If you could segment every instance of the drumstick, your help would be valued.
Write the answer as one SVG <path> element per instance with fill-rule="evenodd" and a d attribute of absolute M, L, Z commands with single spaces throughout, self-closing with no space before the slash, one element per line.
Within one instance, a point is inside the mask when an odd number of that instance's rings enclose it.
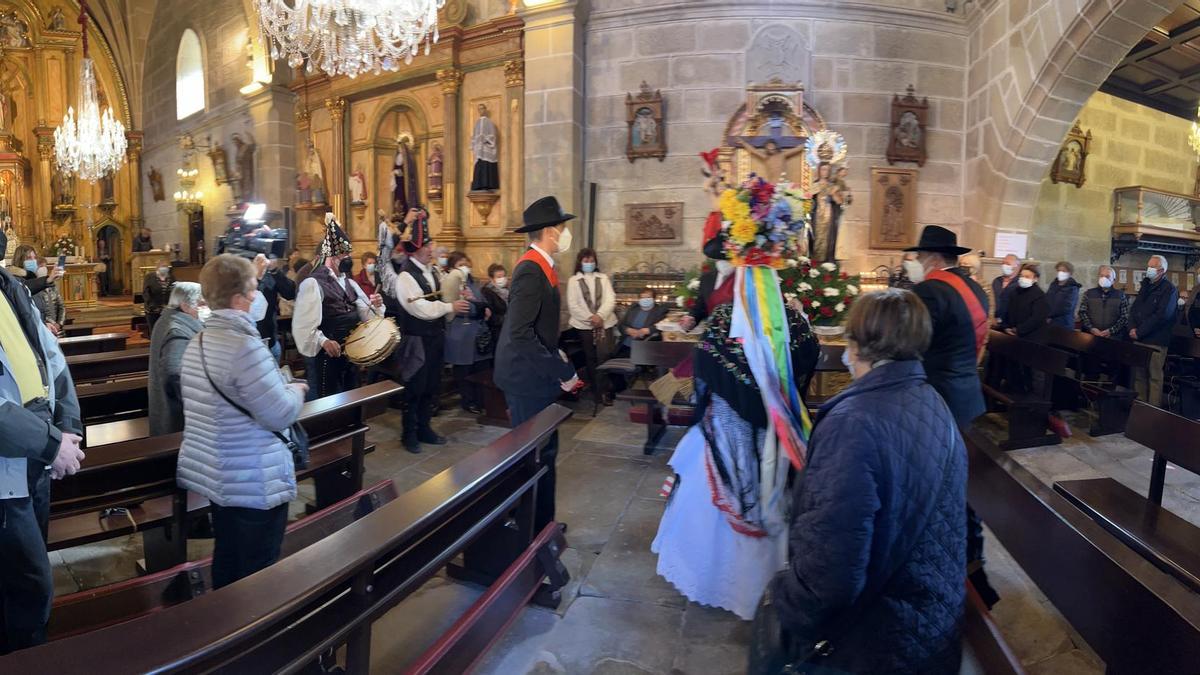
<path fill-rule="evenodd" d="M 420 300 L 435 300 L 440 299 L 441 295 L 441 291 L 434 291 L 424 295 L 412 297 L 406 301 L 410 303 Z"/>

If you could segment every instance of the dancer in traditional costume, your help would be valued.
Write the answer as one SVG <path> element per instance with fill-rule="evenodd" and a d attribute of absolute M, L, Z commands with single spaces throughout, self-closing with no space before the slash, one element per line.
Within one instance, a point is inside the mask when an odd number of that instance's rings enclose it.
<path fill-rule="evenodd" d="M 787 559 L 786 514 L 788 470 L 803 468 L 810 422 L 799 393 L 807 383 L 819 354 L 819 346 L 802 314 L 785 305 L 775 270 L 797 255 L 797 238 L 806 228 L 804 210 L 793 215 L 789 202 L 758 178 L 739 189 L 722 191 L 716 227 L 706 228 L 707 253 L 724 256 L 734 265 L 732 294 L 714 293 L 715 306 L 709 307 L 708 326 L 694 355 L 694 373 L 698 404 L 698 419 L 679 443 L 669 463 L 676 474 L 669 501 L 651 550 L 659 555 L 657 571 L 693 602 L 729 610 L 745 620 L 752 619 L 759 599 L 774 574 L 784 567 Z"/>

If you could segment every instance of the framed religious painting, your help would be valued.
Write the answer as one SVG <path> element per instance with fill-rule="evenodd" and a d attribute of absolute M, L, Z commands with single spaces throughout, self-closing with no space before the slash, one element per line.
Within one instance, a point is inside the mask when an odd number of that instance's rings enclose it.
<path fill-rule="evenodd" d="M 918 169 L 908 168 L 872 167 L 871 172 L 870 220 L 870 248 L 897 250 L 910 246 L 916 241 L 915 205 L 916 207 Z"/>
<path fill-rule="evenodd" d="M 1051 168 L 1050 177 L 1053 183 L 1063 183 L 1074 184 L 1077 188 L 1082 187 L 1086 180 L 1085 173 L 1086 160 L 1089 153 L 1092 136 L 1090 129 L 1085 135 L 1077 121 L 1066 138 Z"/>
<path fill-rule="evenodd" d="M 891 106 L 890 134 L 886 157 L 890 165 L 899 162 L 913 162 L 922 167 L 927 159 L 926 129 L 929 105 L 927 98 L 916 99 L 914 87 L 910 84 L 904 97 L 894 96 Z"/>
<path fill-rule="evenodd" d="M 663 203 L 626 204 L 625 244 L 629 246 L 644 245 L 669 245 L 683 243 L 683 202 Z"/>
<path fill-rule="evenodd" d="M 626 101 L 628 130 L 626 155 L 631 163 L 640 158 L 656 158 L 663 162 L 667 153 L 664 131 L 664 105 L 660 91 L 651 89 L 647 83 L 642 81 L 638 95 L 628 94 Z"/>

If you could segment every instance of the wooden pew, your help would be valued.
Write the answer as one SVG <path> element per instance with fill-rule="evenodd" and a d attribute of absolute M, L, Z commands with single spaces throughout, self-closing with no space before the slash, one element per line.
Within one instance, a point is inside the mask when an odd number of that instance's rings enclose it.
<path fill-rule="evenodd" d="M 143 533 L 147 570 L 162 570 L 184 561 L 187 546 L 182 534 L 188 513 L 197 513 L 207 508 L 207 502 L 195 495 L 187 495 L 175 485 L 175 467 L 182 433 L 90 446 L 80 472 L 55 483 L 51 496 L 51 523 L 47 546 L 52 551 L 138 532 Z M 386 398 L 402 389 L 390 380 L 306 403 L 299 419 L 310 435 L 310 460 L 308 468 L 297 471 L 297 480 L 314 479 L 317 495 L 316 510 L 327 507 L 362 489 L 363 459 L 373 448 L 366 445 L 366 420 L 386 410 Z M 144 418 L 115 424 L 122 428 L 128 424 L 144 423 Z M 124 509 L 112 515 L 104 516 L 107 509 Z"/>
<path fill-rule="evenodd" d="M 1088 432 L 1093 437 L 1123 432 L 1130 408 L 1136 397 L 1136 392 L 1121 383 L 1131 383 L 1134 371 L 1148 368 L 1153 351 L 1146 346 L 1136 343 L 1095 336 L 1056 325 L 1048 325 L 1032 337 L 1034 341 L 1071 352 L 1076 358 L 1071 378 L 1055 378 L 1061 381 L 1069 379 L 1088 400 L 1096 402 L 1097 416 Z M 1117 368 L 1117 382 L 1101 382 L 1086 379 L 1085 372 L 1102 363 Z"/>
<path fill-rule="evenodd" d="M 145 417 L 148 413 L 148 376 L 141 376 L 107 382 L 87 383 L 76 385 L 76 394 L 80 405 L 82 418 L 85 424 L 116 421 L 136 417 Z"/>
<path fill-rule="evenodd" d="M 1008 439 L 1001 445 L 1006 451 L 1061 443 L 1061 438 L 1053 433 L 1048 433 L 1048 414 L 1051 408 L 1051 389 L 1055 376 L 1065 376 L 1069 355 L 1063 351 L 998 331 L 991 331 L 987 347 L 989 358 L 987 377 L 981 386 L 985 397 L 1007 408 Z M 1001 387 L 1000 378 L 1012 372 L 1012 363 L 1045 373 L 1041 390 L 1026 393 L 1013 390 L 1011 386 Z"/>
<path fill-rule="evenodd" d="M 106 381 L 145 375 L 148 371 L 150 349 L 145 347 L 119 351 L 67 356 L 66 360 L 75 384 Z"/>
<path fill-rule="evenodd" d="M 1142 402 L 1136 402 L 1130 417 L 1125 436 L 1154 451 L 1148 496 L 1144 498 L 1134 491 L 1111 478 L 1062 481 L 1055 484 L 1055 490 L 1077 507 L 1160 569 L 1200 592 L 1200 528 L 1161 507 L 1168 462 L 1194 474 L 1200 474 L 1200 423 L 1154 407 Z"/>
<path fill-rule="evenodd" d="M 121 333 L 104 333 L 93 335 L 87 335 L 76 337 L 64 337 L 59 339 L 59 346 L 65 356 L 72 356 L 97 353 L 122 351 L 126 349 L 127 334 Z"/>
<path fill-rule="evenodd" d="M 1023 675 L 1025 671 L 1020 660 L 1006 642 L 999 628 L 991 616 L 987 607 L 970 581 L 966 581 L 967 599 L 963 623 L 963 640 L 975 660 L 987 675 Z"/>
<path fill-rule="evenodd" d="M 673 418 L 671 407 L 663 406 L 653 395 L 647 387 L 629 388 L 617 395 L 617 399 L 643 406 L 647 427 L 647 439 L 643 449 L 645 455 L 653 454 L 659 440 L 671 424 L 681 425 L 690 423 L 691 417 L 690 408 L 675 411 Z M 631 348 L 630 360 L 634 366 L 652 368 L 658 377 L 687 358 L 696 346 L 696 342 L 685 342 L 651 341 L 633 341 Z"/>
<path fill-rule="evenodd" d="M 1174 577 L 1164 573 L 1005 454 L 979 429 L 970 429 L 965 436 L 969 456 L 968 501 L 1000 543 L 1063 616 L 1103 660 L 1109 673 L 1153 673 L 1165 675 L 1194 673 L 1200 660 L 1200 595 Z"/>
<path fill-rule="evenodd" d="M 165 570 L 124 581 L 55 598 L 48 627 L 49 639 L 55 640 L 130 620 L 194 598 L 211 588 L 211 556 L 197 561 L 184 563 Z M 317 513 L 292 522 L 287 527 L 281 549 L 281 558 L 290 556 L 398 497 L 392 480 L 385 480 Z"/>
<path fill-rule="evenodd" d="M 90 324 L 80 324 L 71 322 L 68 318 L 68 325 L 63 327 L 63 333 L 65 337 L 71 337 L 88 336 L 92 335 L 97 326 Z"/>
<path fill-rule="evenodd" d="M 491 538 L 503 543 L 490 549 L 507 560 L 504 572 L 436 645 L 411 659 L 408 672 L 467 672 L 505 630 L 522 607 L 540 589 L 559 589 L 568 579 L 559 557 L 566 543 L 556 522 L 535 534 L 533 524 L 537 480 L 547 469 L 538 463 L 538 452 L 571 412 L 556 404 L 433 478 L 350 525 L 258 573 L 174 607 L 0 658 L 0 671 L 104 674 L 136 672 L 205 672 L 219 668 L 226 672 L 267 673 L 302 669 L 327 651 L 345 646 L 346 673 L 365 673 L 369 670 L 372 623 L 405 599 L 474 541 Z"/>

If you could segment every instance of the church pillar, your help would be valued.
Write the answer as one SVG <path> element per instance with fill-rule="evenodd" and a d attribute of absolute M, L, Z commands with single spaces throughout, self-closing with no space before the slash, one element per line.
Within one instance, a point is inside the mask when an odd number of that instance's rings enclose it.
<path fill-rule="evenodd" d="M 459 93 L 464 75 L 462 71 L 456 68 L 438 70 L 437 77 L 443 92 L 442 106 L 444 131 L 443 147 L 443 226 L 437 237 L 438 243 L 454 249 L 461 248 L 466 242 L 459 219 L 460 179 L 463 173 L 459 161 Z"/>
<path fill-rule="evenodd" d="M 142 227 L 144 221 L 142 209 L 142 173 L 141 156 L 143 148 L 143 131 L 131 131 L 126 133 L 127 141 L 127 159 L 131 173 L 131 198 L 129 204 L 129 231 L 131 235 Z M 184 250 L 180 255 L 187 254 Z"/>
<path fill-rule="evenodd" d="M 28 222 L 29 231 L 21 231 L 25 224 L 19 223 L 18 235 L 23 242 L 33 239 L 42 245 L 48 244 L 50 240 L 48 236 L 54 229 L 54 198 L 51 187 L 51 177 L 54 170 L 54 129 L 43 124 L 33 129 L 37 139 L 38 163 L 36 174 L 36 183 L 33 187 L 33 200 L 31 217 Z"/>
<path fill-rule="evenodd" d="M 525 153 L 524 140 L 525 66 L 523 60 L 512 60 L 505 63 L 506 88 L 505 95 L 508 112 L 509 128 L 505 134 L 507 143 L 503 144 L 506 156 L 505 163 L 509 168 L 510 183 L 502 189 L 507 221 L 504 225 L 504 233 L 511 233 L 522 224 L 522 214 L 525 206 L 524 199 L 525 171 L 524 167 Z"/>
<path fill-rule="evenodd" d="M 312 251 L 319 238 L 314 229 L 303 226 L 301 212 L 296 210 L 294 221 L 295 230 L 292 234 L 292 238 L 301 249 L 307 251 Z M 311 116 L 309 110 L 303 104 L 296 106 L 295 119 L 295 139 L 308 139 L 311 125 Z M 306 152 L 303 140 L 299 140 L 296 153 L 302 153 Z M 295 163 L 300 164 L 299 160 Z"/>
<path fill-rule="evenodd" d="M 566 211 L 581 215 L 585 212 L 582 196 L 583 164 L 583 84 L 584 66 L 581 53 L 575 50 L 584 38 L 582 33 L 588 12 L 587 0 L 559 0 L 526 9 L 522 14 L 525 24 L 525 43 L 546 46 L 536 54 L 525 54 L 524 108 L 535 113 L 525 116 L 524 136 L 532 140 L 525 155 L 525 182 L 522 206 L 544 196 L 555 195 Z M 576 231 L 582 241 L 582 226 L 577 226 Z"/>
<path fill-rule="evenodd" d="M 344 197 L 344 190 L 346 183 L 346 160 L 344 146 L 345 135 L 344 118 L 347 101 L 343 98 L 339 97 L 325 98 L 324 104 L 330 114 L 332 130 L 332 137 L 331 160 L 329 164 L 329 173 L 326 188 L 329 192 L 329 199 L 333 212 L 339 223 L 349 223 L 346 201 Z"/>
<path fill-rule="evenodd" d="M 249 114 L 252 121 L 255 147 L 255 190 L 257 200 L 267 205 L 268 211 L 282 213 L 284 208 L 293 205 L 295 197 L 297 138 L 296 128 L 300 123 L 301 110 L 295 105 L 296 97 L 284 84 L 271 84 L 245 97 L 249 105 Z"/>

